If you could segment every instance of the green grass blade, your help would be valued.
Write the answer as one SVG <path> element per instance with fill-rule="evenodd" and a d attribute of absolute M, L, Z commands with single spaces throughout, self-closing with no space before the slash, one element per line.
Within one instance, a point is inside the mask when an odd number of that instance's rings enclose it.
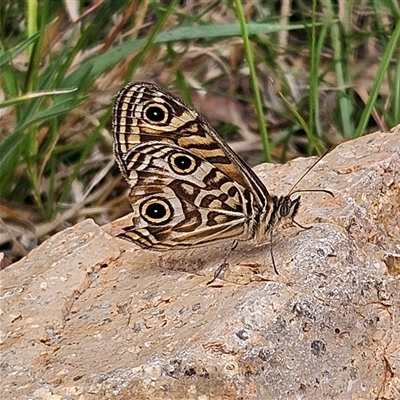
<path fill-rule="evenodd" d="M 108 50 L 104 53 L 95 57 L 85 60 L 76 71 L 67 76 L 60 82 L 60 86 L 64 88 L 73 88 L 77 87 L 77 81 L 81 80 L 84 75 L 88 80 L 98 76 L 106 71 L 120 61 L 134 52 L 138 51 L 146 45 L 148 39 L 137 39 L 125 42 Z M 183 26 L 175 28 L 167 32 L 162 32 L 157 35 L 154 40 L 154 44 L 171 43 L 178 41 L 184 41 L 196 39 L 211 39 L 227 37 L 241 36 L 240 24 L 223 24 L 221 25 L 204 25 L 196 27 L 190 26 Z M 280 30 L 295 30 L 304 29 L 305 24 L 282 25 L 274 23 L 269 24 L 265 23 L 248 23 L 247 27 L 249 35 L 254 35 L 264 33 L 278 32 Z"/>
<path fill-rule="evenodd" d="M 376 101 L 379 91 L 382 82 L 384 77 L 387 72 L 391 59 L 395 53 L 396 48 L 399 49 L 400 31 L 400 18 L 397 23 L 390 39 L 387 45 L 385 50 L 374 81 L 370 92 L 368 100 L 365 106 L 363 111 L 358 125 L 354 133 L 354 137 L 360 137 L 364 132 L 367 126 L 371 113 Z"/>
<path fill-rule="evenodd" d="M 331 29 L 331 40 L 333 48 L 334 65 L 335 69 L 338 88 L 340 117 L 341 119 L 342 130 L 344 137 L 348 139 L 353 137 L 354 131 L 354 124 L 353 120 L 354 110 L 353 104 L 346 90 L 347 84 L 345 73 L 345 64 L 346 56 L 342 47 L 340 33 L 338 23 L 332 22 Z M 328 10 L 328 20 L 334 21 L 333 12 L 334 7 L 331 0 L 329 0 L 325 3 Z"/>
<path fill-rule="evenodd" d="M 36 34 L 20 42 L 17 46 L 12 49 L 7 51 L 2 47 L 1 51 L 0 52 L 0 68 L 4 68 L 3 67 L 11 62 L 17 56 L 26 50 L 26 48 L 33 44 L 37 39 L 38 38 L 38 34 Z"/>
<path fill-rule="evenodd" d="M 317 24 L 316 25 L 317 1 L 313 0 L 313 6 L 311 34 L 310 55 L 311 62 L 309 80 L 309 120 L 310 134 L 315 138 L 322 138 L 322 130 L 323 132 L 320 116 L 320 101 L 319 99 L 320 95 L 319 91 L 320 81 L 319 71 L 320 67 L 323 48 L 327 35 L 328 28 L 327 24 L 323 24 L 317 36 L 316 28 Z M 314 147 L 310 140 L 308 148 L 308 154 L 311 155 Z"/>
<path fill-rule="evenodd" d="M 63 90 L 59 90 L 43 91 L 25 94 L 26 95 L 19 96 L 9 100 L 7 100 L 0 102 L 0 109 L 3 108 L 13 105 L 19 104 L 33 99 L 40 98 L 47 96 L 51 96 L 61 94 L 65 94 L 70 93 L 76 91 L 76 89 Z"/>
<path fill-rule="evenodd" d="M 265 119 L 264 109 L 260 93 L 257 76 L 254 63 L 253 55 L 249 39 L 249 35 L 242 5 L 241 0 L 235 0 L 236 9 L 240 25 L 243 42 L 247 63 L 249 67 L 252 90 L 254 95 L 258 124 L 261 136 L 265 161 L 270 162 L 272 161 L 271 152 Z"/>
<path fill-rule="evenodd" d="M 140 64 L 143 62 L 144 58 L 149 51 L 153 45 L 162 28 L 173 11 L 176 4 L 179 0 L 174 0 L 169 3 L 167 9 L 163 13 L 161 18 L 157 22 L 154 27 L 149 37 L 143 47 L 137 55 L 133 61 L 131 65 L 127 74 L 128 76 L 132 76 Z"/>

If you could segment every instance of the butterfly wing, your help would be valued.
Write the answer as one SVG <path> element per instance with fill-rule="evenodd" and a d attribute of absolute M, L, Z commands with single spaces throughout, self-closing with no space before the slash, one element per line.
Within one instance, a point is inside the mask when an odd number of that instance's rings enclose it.
<path fill-rule="evenodd" d="M 124 173 L 131 187 L 129 198 L 134 211 L 133 225 L 125 228 L 125 232 L 121 236 L 142 246 L 160 250 L 200 246 L 230 239 L 249 239 L 253 237 L 253 226 L 255 222 L 253 202 L 255 194 L 230 178 L 213 164 L 191 152 L 176 145 L 157 141 L 152 141 L 134 146 L 124 153 L 120 159 Z"/>

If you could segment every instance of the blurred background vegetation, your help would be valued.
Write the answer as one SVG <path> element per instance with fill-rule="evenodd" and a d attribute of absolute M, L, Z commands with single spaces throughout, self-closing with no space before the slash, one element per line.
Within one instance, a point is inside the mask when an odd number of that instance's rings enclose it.
<path fill-rule="evenodd" d="M 112 153 L 111 110 L 116 93 L 126 83 L 133 80 L 144 80 L 158 83 L 184 98 L 211 122 L 223 138 L 252 165 L 265 161 L 282 162 L 297 156 L 316 155 L 332 145 L 380 129 L 384 130 L 400 123 L 400 9 L 398 0 L 324 1 L 289 0 L 275 1 L 216 1 L 192 0 L 185 1 L 121 0 L 2 0 L 0 4 L 0 247 L 12 261 L 18 259 L 51 235 L 88 217 L 103 225 L 131 211 L 125 195 L 127 187 L 114 162 Z"/>

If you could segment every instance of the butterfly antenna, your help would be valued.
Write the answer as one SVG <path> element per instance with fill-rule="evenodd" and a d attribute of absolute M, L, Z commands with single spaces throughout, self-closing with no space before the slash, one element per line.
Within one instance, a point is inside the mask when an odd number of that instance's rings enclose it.
<path fill-rule="evenodd" d="M 296 193 L 307 192 L 322 192 L 328 194 L 333 197 L 334 197 L 334 193 L 329 190 L 325 189 L 304 189 L 294 190 L 294 189 L 305 176 L 333 149 L 337 146 L 333 146 L 332 148 L 327 150 L 307 169 L 292 187 L 287 196 L 289 197 L 294 194 Z M 312 226 L 306 226 L 302 225 L 293 218 L 292 223 L 303 229 L 307 230 L 312 228 Z"/>
<path fill-rule="evenodd" d="M 287 196 L 290 196 L 295 193 L 304 192 L 323 192 L 327 193 L 333 197 L 334 197 L 333 193 L 331 191 L 322 189 L 306 190 L 298 190 L 294 191 L 295 188 L 311 170 L 336 146 L 335 146 L 326 151 L 308 168 L 301 176 L 292 187 Z"/>

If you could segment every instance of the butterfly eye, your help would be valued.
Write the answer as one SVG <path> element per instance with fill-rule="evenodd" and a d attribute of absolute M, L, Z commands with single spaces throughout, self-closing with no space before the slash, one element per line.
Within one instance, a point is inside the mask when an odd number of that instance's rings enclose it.
<path fill-rule="evenodd" d="M 145 114 L 148 120 L 152 122 L 165 122 L 168 113 L 166 108 L 160 105 L 153 105 L 149 107 L 145 110 Z"/>
<path fill-rule="evenodd" d="M 192 157 L 186 154 L 178 153 L 176 153 L 171 155 L 170 160 L 170 165 L 174 172 L 178 174 L 182 174 L 184 175 L 192 173 L 193 171 L 197 169 L 198 165 L 195 159 Z"/>
<path fill-rule="evenodd" d="M 279 208 L 279 213 L 282 218 L 287 218 L 285 217 L 294 218 L 298 211 L 298 209 L 300 205 L 300 197 L 295 198 L 297 199 L 291 200 L 289 196 L 286 196 L 279 199 L 280 203 Z"/>
<path fill-rule="evenodd" d="M 153 198 L 148 200 L 141 204 L 140 209 L 140 213 L 143 218 L 148 222 L 154 224 L 162 224 L 166 223 L 170 220 L 173 215 L 172 208 L 170 204 L 164 200 L 159 198 Z"/>

